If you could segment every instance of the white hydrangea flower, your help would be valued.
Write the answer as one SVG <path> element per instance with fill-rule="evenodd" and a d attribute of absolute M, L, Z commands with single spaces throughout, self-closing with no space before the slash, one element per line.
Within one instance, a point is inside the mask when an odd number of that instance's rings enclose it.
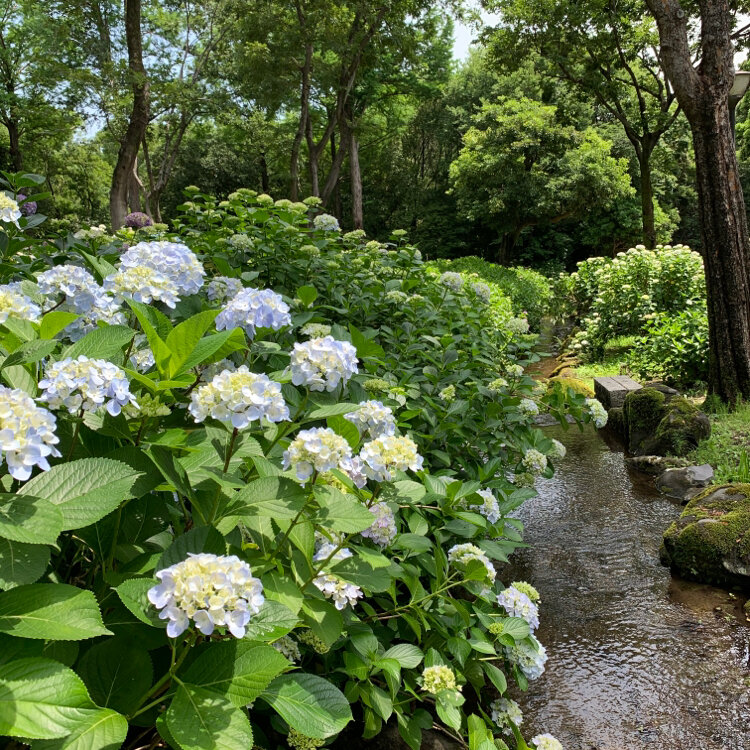
<path fill-rule="evenodd" d="M 38 382 L 41 391 L 40 400 L 47 402 L 52 409 L 64 408 L 72 413 L 82 411 L 94 411 L 104 406 L 111 416 L 119 415 L 123 407 L 129 404 L 137 406 L 135 399 L 129 388 L 129 382 L 124 371 L 113 363 L 100 359 L 90 359 L 84 355 L 75 359 L 69 358 L 53 363 L 46 368 L 45 377 Z"/>
<path fill-rule="evenodd" d="M 168 620 L 167 635 L 171 638 L 176 638 L 188 628 L 191 620 L 203 635 L 211 635 L 216 627 L 225 627 L 236 638 L 244 638 L 247 625 L 253 615 L 257 614 L 264 602 L 263 588 L 259 579 L 253 577 L 250 566 L 235 556 L 219 556 L 212 554 L 189 554 L 188 558 L 156 573 L 159 584 L 148 590 L 148 600 L 160 611 L 159 618 Z"/>
<path fill-rule="evenodd" d="M 521 413 L 529 416 L 533 416 L 539 414 L 539 409 L 537 404 L 533 400 L 526 398 L 521 399 L 518 409 Z"/>
<path fill-rule="evenodd" d="M 112 295 L 119 302 L 125 299 L 131 299 L 147 305 L 153 301 L 160 301 L 173 310 L 179 300 L 178 287 L 172 278 L 157 269 L 147 266 L 136 266 L 134 267 L 125 267 L 106 277 L 104 281 L 104 290 Z"/>
<path fill-rule="evenodd" d="M 469 504 L 466 499 L 462 505 L 468 510 L 478 512 L 487 519 L 488 523 L 495 524 L 499 520 L 501 516 L 499 508 L 498 500 L 490 490 L 481 489 L 476 492 L 484 501 L 480 504 Z"/>
<path fill-rule="evenodd" d="M 91 308 L 80 314 L 80 317 L 70 323 L 64 330 L 64 334 L 72 341 L 77 341 L 89 332 L 99 327 L 98 323 L 103 322 L 109 325 L 127 325 L 127 318 L 115 299 L 102 291 L 96 298 Z"/>
<path fill-rule="evenodd" d="M 99 238 L 105 235 L 107 231 L 107 225 L 101 224 L 97 226 L 92 226 L 88 229 L 79 229 L 74 235 L 74 239 L 94 239 Z"/>
<path fill-rule="evenodd" d="M 499 594 L 497 598 L 498 604 L 503 607 L 509 616 L 522 618 L 527 622 L 532 632 L 539 626 L 539 612 L 538 607 L 530 598 L 527 594 L 520 591 L 511 585 Z"/>
<path fill-rule="evenodd" d="M 449 667 L 442 665 L 436 665 L 424 668 L 422 675 L 422 689 L 426 692 L 433 694 L 437 694 L 443 690 L 458 690 L 455 674 Z"/>
<path fill-rule="evenodd" d="M 507 372 L 507 376 L 512 377 L 519 378 L 523 376 L 524 370 L 522 366 L 518 364 L 508 365 Z"/>
<path fill-rule="evenodd" d="M 360 457 L 363 463 L 364 473 L 371 479 L 378 481 L 391 481 L 395 471 L 405 471 L 409 468 L 413 471 L 420 471 L 423 466 L 423 458 L 418 452 L 417 446 L 411 438 L 404 436 L 382 435 L 364 444 L 360 453 Z"/>
<path fill-rule="evenodd" d="M 120 259 L 120 269 L 151 268 L 159 272 L 171 281 L 179 293 L 188 294 L 195 294 L 199 292 L 203 284 L 205 270 L 193 252 L 184 244 L 168 241 L 154 241 L 152 242 L 140 242 L 125 252 Z"/>
<path fill-rule="evenodd" d="M 462 275 L 457 272 L 445 271 L 440 277 L 439 282 L 454 292 L 458 292 L 462 289 L 464 281 Z"/>
<path fill-rule="evenodd" d="M 386 547 L 392 542 L 397 533 L 397 529 L 395 519 L 393 512 L 386 502 L 379 502 L 368 508 L 375 518 L 375 522 L 367 529 L 361 532 L 362 536 L 370 539 L 381 547 Z"/>
<path fill-rule="evenodd" d="M 537 735 L 531 740 L 536 750 L 564 750 L 562 743 L 550 734 L 547 733 L 543 734 Z"/>
<path fill-rule="evenodd" d="M 271 644 L 271 645 L 290 661 L 294 663 L 301 661 L 301 654 L 298 643 L 294 639 L 289 636 L 283 636 Z"/>
<path fill-rule="evenodd" d="M 41 294 L 54 300 L 63 294 L 71 310 L 77 313 L 85 313 L 91 309 L 103 291 L 89 272 L 78 266 L 66 264 L 54 267 L 39 274 L 37 278 L 37 283 Z"/>
<path fill-rule="evenodd" d="M 22 213 L 17 202 L 7 194 L 4 192 L 0 191 L 0 221 L 7 223 L 13 223 L 16 227 L 20 228 L 17 220 L 21 218 Z"/>
<path fill-rule="evenodd" d="M 289 421 L 290 416 L 288 407 L 283 397 L 280 384 L 271 380 L 264 374 L 251 373 L 246 365 L 242 365 L 234 371 L 225 370 L 214 376 L 211 381 L 195 389 L 191 395 L 191 402 L 188 409 L 196 422 L 201 422 L 210 417 L 238 429 L 245 429 L 254 421 L 259 421 L 264 418 L 271 422 Z"/>
<path fill-rule="evenodd" d="M 407 301 L 409 295 L 404 292 L 400 290 L 391 290 L 385 293 L 385 299 L 389 302 L 400 305 Z"/>
<path fill-rule="evenodd" d="M 471 290 L 480 301 L 486 304 L 491 301 L 491 289 L 488 284 L 481 282 L 473 282 L 471 285 Z"/>
<path fill-rule="evenodd" d="M 218 276 L 211 279 L 207 286 L 206 293 L 209 301 L 222 304 L 236 295 L 244 288 L 241 279 L 223 276 Z"/>
<path fill-rule="evenodd" d="M 374 438 L 382 436 L 390 436 L 395 434 L 396 424 L 392 409 L 376 399 L 360 402 L 357 409 L 344 415 L 345 419 L 355 424 L 361 434 Z"/>
<path fill-rule="evenodd" d="M 333 215 L 323 213 L 325 214 L 320 214 L 314 218 L 313 223 L 315 229 L 328 232 L 340 231 L 339 221 Z"/>
<path fill-rule="evenodd" d="M 541 452 L 535 449 L 530 449 L 524 453 L 522 460 L 522 466 L 528 471 L 536 475 L 542 474 L 547 469 L 547 457 Z"/>
<path fill-rule="evenodd" d="M 256 328 L 269 328 L 276 331 L 291 324 L 291 316 L 289 312 L 289 307 L 283 300 L 281 296 L 269 289 L 260 290 L 253 288 L 244 288 L 230 300 L 216 318 L 216 329 L 221 330 L 241 327 L 251 339 L 255 334 Z"/>
<path fill-rule="evenodd" d="M 545 647 L 533 636 L 529 636 L 528 638 L 515 644 L 513 647 L 504 647 L 504 653 L 506 657 L 510 661 L 518 666 L 526 677 L 530 680 L 538 679 L 545 670 L 545 665 L 548 658 Z"/>
<path fill-rule="evenodd" d="M 586 398 L 586 404 L 589 409 L 590 414 L 597 428 L 600 429 L 607 425 L 608 419 L 608 415 L 607 411 L 597 399 L 593 398 Z"/>
<path fill-rule="evenodd" d="M 557 439 L 552 439 L 553 446 L 552 450 L 550 454 L 555 458 L 561 459 L 565 457 L 567 451 L 565 446 Z"/>
<path fill-rule="evenodd" d="M 303 343 L 295 343 L 291 356 L 290 368 L 293 385 L 306 385 L 312 391 L 334 391 L 341 384 L 346 384 L 350 378 L 358 372 L 358 363 L 355 346 L 345 341 L 338 341 L 329 336 L 315 338 Z"/>
<path fill-rule="evenodd" d="M 329 335 L 331 332 L 331 326 L 319 323 L 307 323 L 300 329 L 300 333 L 310 338 L 322 338 Z"/>
<path fill-rule="evenodd" d="M 523 724 L 523 714 L 519 706 L 514 700 L 502 697 L 490 703 L 491 719 L 496 725 L 507 734 L 511 733 L 510 722 L 518 728 Z"/>
<path fill-rule="evenodd" d="M 134 346 L 134 350 L 131 355 L 130 361 L 134 368 L 140 372 L 146 372 L 152 368 L 155 364 L 155 358 L 153 353 L 149 347 L 145 334 L 139 334 L 135 336 Z"/>
<path fill-rule="evenodd" d="M 511 318 L 507 323 L 507 327 L 509 331 L 514 334 L 524 334 L 528 333 L 529 329 L 529 324 L 526 318 Z"/>
<path fill-rule="evenodd" d="M 20 283 L 13 283 L 0 286 L 0 324 L 4 323 L 9 317 L 32 322 L 39 322 L 42 312 L 39 306 L 34 303 L 31 299 L 22 292 Z"/>
<path fill-rule="evenodd" d="M 483 551 L 478 547 L 470 543 L 463 543 L 452 546 L 448 552 L 448 561 L 456 565 L 465 565 L 474 560 L 481 562 L 485 567 L 490 583 L 494 583 L 496 576 L 496 571 L 492 563 Z"/>
<path fill-rule="evenodd" d="M 354 607 L 358 599 L 362 597 L 363 593 L 360 587 L 347 582 L 335 575 L 322 573 L 313 580 L 314 585 L 323 593 L 326 598 L 332 600 L 336 609 L 341 610 L 345 609 L 347 605 Z"/>
<path fill-rule="evenodd" d="M 488 389 L 493 393 L 499 393 L 509 385 L 506 379 L 499 376 L 488 384 Z"/>
<path fill-rule="evenodd" d="M 54 447 L 60 440 L 55 434 L 56 419 L 47 409 L 37 406 L 32 398 L 19 389 L 12 389 L 0 385 L 0 461 L 4 455 L 11 476 L 16 480 L 25 481 L 30 477 L 32 468 L 36 466 L 45 471 L 49 470 L 48 456 L 58 457 L 62 454 Z"/>
<path fill-rule="evenodd" d="M 294 468 L 297 478 L 303 482 L 310 478 L 314 472 L 322 473 L 338 467 L 343 460 L 351 457 L 351 448 L 346 440 L 330 428 L 314 428 L 300 431 L 283 454 L 283 463 L 284 469 Z"/>
<path fill-rule="evenodd" d="M 438 394 L 439 399 L 446 403 L 449 403 L 455 400 L 456 392 L 455 385 L 451 384 L 442 389 Z"/>
<path fill-rule="evenodd" d="M 233 248 L 242 252 L 249 252 L 253 250 L 254 246 L 254 242 L 247 234 L 235 234 L 228 239 L 228 242 Z"/>

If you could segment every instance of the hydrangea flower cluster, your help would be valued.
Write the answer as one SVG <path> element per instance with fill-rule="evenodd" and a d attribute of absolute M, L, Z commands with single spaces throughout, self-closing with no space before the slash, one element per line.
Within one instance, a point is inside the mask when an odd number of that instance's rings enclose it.
<path fill-rule="evenodd" d="M 449 667 L 442 665 L 437 665 L 424 668 L 422 675 L 422 689 L 426 692 L 433 694 L 437 694 L 443 690 L 458 690 L 455 674 Z"/>
<path fill-rule="evenodd" d="M 212 554 L 189 554 L 188 558 L 156 573 L 159 584 L 148 590 L 148 600 L 160 611 L 159 618 L 168 620 L 167 635 L 175 639 L 188 628 L 191 620 L 203 635 L 211 635 L 216 627 L 226 627 L 235 638 L 244 638 L 247 625 L 253 615 L 258 613 L 264 602 L 263 588 L 259 579 L 253 577 L 251 568 L 236 556 L 219 556 Z"/>
<path fill-rule="evenodd" d="M 308 323 L 301 327 L 300 332 L 301 334 L 310 338 L 322 338 L 329 335 L 331 332 L 331 326 L 319 323 Z"/>
<path fill-rule="evenodd" d="M 539 412 L 539 408 L 537 404 L 531 399 L 527 398 L 523 398 L 520 402 L 518 407 L 520 412 L 528 416 L 536 416 Z"/>
<path fill-rule="evenodd" d="M 331 574 L 322 573 L 313 580 L 314 585 L 321 591 L 326 598 L 332 600 L 336 609 L 341 610 L 345 609 L 348 605 L 354 607 L 358 599 L 362 597 L 363 593 L 360 587 L 347 582 L 335 575 Z"/>
<path fill-rule="evenodd" d="M 442 389 L 438 394 L 438 396 L 443 402 L 448 403 L 454 401 L 456 394 L 456 390 L 455 385 L 451 384 Z"/>
<path fill-rule="evenodd" d="M 32 398 L 19 389 L 12 389 L 0 385 L 0 461 L 4 455 L 10 475 L 16 480 L 25 481 L 30 477 L 32 469 L 35 465 L 45 471 L 50 469 L 48 456 L 58 457 L 62 454 L 54 447 L 60 440 L 55 434 L 56 419 L 47 409 L 37 406 Z"/>
<path fill-rule="evenodd" d="M 488 384 L 488 389 L 493 393 L 499 393 L 509 385 L 506 379 L 499 376 Z"/>
<path fill-rule="evenodd" d="M 528 471 L 536 475 L 542 474 L 547 469 L 547 457 L 543 453 L 536 449 L 529 449 L 524 454 L 522 461 L 523 467 Z"/>
<path fill-rule="evenodd" d="M 490 704 L 491 718 L 494 723 L 502 730 L 506 733 L 511 733 L 511 723 L 518 728 L 523 724 L 523 714 L 519 706 L 514 700 L 501 697 Z"/>
<path fill-rule="evenodd" d="M 501 518 L 498 501 L 494 494 L 489 490 L 480 489 L 475 493 L 482 498 L 482 504 L 470 504 L 465 499 L 463 507 L 471 511 L 478 511 L 481 515 L 485 517 L 490 524 L 495 524 Z"/>
<path fill-rule="evenodd" d="M 96 239 L 105 235 L 107 231 L 106 225 L 102 224 L 96 226 L 92 226 L 88 229 L 79 229 L 74 235 L 74 239 Z"/>
<path fill-rule="evenodd" d="M 188 409 L 196 422 L 201 422 L 210 417 L 238 429 L 244 429 L 254 421 L 259 421 L 264 418 L 271 422 L 289 421 L 290 416 L 288 407 L 283 397 L 280 384 L 271 380 L 264 374 L 251 373 L 245 364 L 233 371 L 225 370 L 214 376 L 211 381 L 195 389 L 191 395 L 191 402 Z"/>
<path fill-rule="evenodd" d="M 52 409 L 64 408 L 74 413 L 78 411 L 95 411 L 104 405 L 109 414 L 116 417 L 127 404 L 137 405 L 134 397 L 129 388 L 129 382 L 124 371 L 113 363 L 100 359 L 90 359 L 84 355 L 74 359 L 68 358 L 53 363 L 45 369 L 45 377 L 38 382 L 41 391 L 40 400 L 47 402 Z"/>
<path fill-rule="evenodd" d="M 522 582 L 512 582 L 510 585 L 519 591 L 527 595 L 530 600 L 535 603 L 539 602 L 541 597 L 537 589 L 529 583 L 521 581 Z"/>
<path fill-rule="evenodd" d="M 283 454 L 283 465 L 285 469 L 293 468 L 298 479 L 303 482 L 310 478 L 314 472 L 322 473 L 338 467 L 344 459 L 351 458 L 351 448 L 346 440 L 330 428 L 314 428 L 300 431 Z"/>
<path fill-rule="evenodd" d="M 350 342 L 334 340 L 330 335 L 322 338 L 315 338 L 303 343 L 295 343 L 291 356 L 290 368 L 293 385 L 305 385 L 312 391 L 334 391 L 341 384 L 346 384 L 350 378 L 358 372 L 358 362 L 354 346 Z"/>
<path fill-rule="evenodd" d="M 271 644 L 271 645 L 290 661 L 294 663 L 301 661 L 301 654 L 298 643 L 294 639 L 289 636 L 283 636 Z"/>
<path fill-rule="evenodd" d="M 244 288 L 235 295 L 226 305 L 216 318 L 215 322 L 217 330 L 231 329 L 240 326 L 250 338 L 254 337 L 256 328 L 269 328 L 276 331 L 291 324 L 291 316 L 289 312 L 289 307 L 283 300 L 281 296 L 269 289 L 260 290 L 253 288 Z"/>
<path fill-rule="evenodd" d="M 391 290 L 385 293 L 385 299 L 389 302 L 399 305 L 407 301 L 408 295 L 404 292 L 400 290 Z"/>
<path fill-rule="evenodd" d="M 528 333 L 529 329 L 529 324 L 527 319 L 523 318 L 511 318 L 506 324 L 509 331 L 513 334 L 519 335 Z"/>
<path fill-rule="evenodd" d="M 247 234 L 236 234 L 231 236 L 228 240 L 229 245 L 236 250 L 243 252 L 249 252 L 253 250 L 254 246 L 253 240 Z"/>
<path fill-rule="evenodd" d="M 498 604 L 503 607 L 509 616 L 522 618 L 527 622 L 532 632 L 539 626 L 539 612 L 538 607 L 530 598 L 527 594 L 520 591 L 511 585 L 499 594 L 497 598 Z"/>
<path fill-rule="evenodd" d="M 375 518 L 374 523 L 367 529 L 361 532 L 362 536 L 370 539 L 381 547 L 386 547 L 392 542 L 397 533 L 397 529 L 395 519 L 393 512 L 386 502 L 379 502 L 368 508 Z"/>
<path fill-rule="evenodd" d="M 17 202 L 5 193 L 0 190 L 0 221 L 7 223 L 12 223 L 19 227 L 18 222 L 22 215 L 22 213 Z"/>
<path fill-rule="evenodd" d="M 0 325 L 10 317 L 33 322 L 38 322 L 41 316 L 41 308 L 22 292 L 20 282 L 0 286 Z"/>
<path fill-rule="evenodd" d="M 360 457 L 363 463 L 364 472 L 369 478 L 379 482 L 392 480 L 394 471 L 405 471 L 409 468 L 413 471 L 420 471 L 423 466 L 423 458 L 418 452 L 417 446 L 411 438 L 404 436 L 382 435 L 364 444 L 360 453 Z"/>
<path fill-rule="evenodd" d="M 37 278 L 37 283 L 41 294 L 47 297 L 55 299 L 60 295 L 65 295 L 65 301 L 72 311 L 79 313 L 85 313 L 93 308 L 98 299 L 102 294 L 102 290 L 92 275 L 84 269 L 78 266 L 66 264 L 54 267 L 39 274 Z"/>
<path fill-rule="evenodd" d="M 556 439 L 553 439 L 552 442 L 553 446 L 550 455 L 556 458 L 562 459 L 566 456 L 567 450 L 563 443 Z"/>
<path fill-rule="evenodd" d="M 145 213 L 138 211 L 130 213 L 124 218 L 124 226 L 136 230 L 153 225 L 153 219 Z"/>
<path fill-rule="evenodd" d="M 211 363 L 201 368 L 201 379 L 205 382 L 209 382 L 217 375 L 225 371 L 233 372 L 237 370 L 237 365 L 231 360 L 226 358 L 217 362 Z"/>
<path fill-rule="evenodd" d="M 338 220 L 334 216 L 324 213 L 315 217 L 313 221 L 314 229 L 329 232 L 340 231 L 340 226 Z"/>
<path fill-rule="evenodd" d="M 487 572 L 487 577 L 491 583 L 494 583 L 496 576 L 496 570 L 487 556 L 480 548 L 470 543 L 463 543 L 452 546 L 448 552 L 448 560 L 455 565 L 466 566 L 471 560 L 477 560 L 483 564 Z"/>
<path fill-rule="evenodd" d="M 531 741 L 533 744 L 536 750 L 564 750 L 562 743 L 549 733 L 533 736 Z"/>
<path fill-rule="evenodd" d="M 209 301 L 222 304 L 236 295 L 243 289 L 243 285 L 240 279 L 223 276 L 218 276 L 211 279 L 207 286 L 206 293 Z"/>
<path fill-rule="evenodd" d="M 596 427 L 599 429 L 603 428 L 608 423 L 608 415 L 607 411 L 597 399 L 593 398 L 586 398 L 586 404 Z"/>
<path fill-rule="evenodd" d="M 522 366 L 518 364 L 513 364 L 508 366 L 507 371 L 507 376 L 512 377 L 519 378 L 523 376 L 524 370 Z"/>
<path fill-rule="evenodd" d="M 322 739 L 318 739 L 310 737 L 301 733 L 292 727 L 290 727 L 287 737 L 287 745 L 294 750 L 316 750 L 324 745 L 326 741 Z"/>
<path fill-rule="evenodd" d="M 154 268 L 146 266 L 136 266 L 138 267 L 122 268 L 104 279 L 104 289 L 113 295 L 118 302 L 128 298 L 147 305 L 153 301 L 160 301 L 173 310 L 179 300 L 177 285 L 169 276 Z"/>
<path fill-rule="evenodd" d="M 464 280 L 461 274 L 457 272 L 445 271 L 440 277 L 439 282 L 454 292 L 460 292 L 463 287 Z"/>
<path fill-rule="evenodd" d="M 510 661 L 518 666 L 526 677 L 530 680 L 538 679 L 545 670 L 545 665 L 548 658 L 545 647 L 533 636 L 529 636 L 528 638 L 515 644 L 513 647 L 504 647 L 504 653 L 506 657 Z"/>
<path fill-rule="evenodd" d="M 395 434 L 396 424 L 392 409 L 381 402 L 376 400 L 360 402 L 357 409 L 344 415 L 345 419 L 355 424 L 361 434 L 374 438 L 382 436 L 391 436 Z"/>
<path fill-rule="evenodd" d="M 481 282 L 473 282 L 471 285 L 471 289 L 475 296 L 483 303 L 488 304 L 491 299 L 491 289 L 488 284 Z"/>
<path fill-rule="evenodd" d="M 19 206 L 19 209 L 24 216 L 28 217 L 37 213 L 38 203 L 32 200 L 27 200 L 27 196 L 19 193 L 17 196 L 17 202 Z"/>

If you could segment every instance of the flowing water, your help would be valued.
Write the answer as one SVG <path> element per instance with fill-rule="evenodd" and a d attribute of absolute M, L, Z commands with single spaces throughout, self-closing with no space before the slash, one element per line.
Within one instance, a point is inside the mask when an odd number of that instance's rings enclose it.
<path fill-rule="evenodd" d="M 645 480 L 628 473 L 622 454 L 611 450 L 593 429 L 582 432 L 551 427 L 548 434 L 565 442 L 568 452 L 553 479 L 538 482 L 539 496 L 526 502 L 519 512 L 530 547 L 513 555 L 511 576 L 532 582 L 540 591 L 542 602 L 539 638 L 549 653 L 546 672 L 519 701 L 525 713 L 524 735 L 550 732 L 562 741 L 566 750 L 638 750 L 645 748 L 676 750 L 750 750 L 750 630 L 741 609 L 742 601 L 721 590 L 674 580 L 659 563 L 658 550 L 664 528 L 680 513 L 680 506 L 654 492 Z"/>

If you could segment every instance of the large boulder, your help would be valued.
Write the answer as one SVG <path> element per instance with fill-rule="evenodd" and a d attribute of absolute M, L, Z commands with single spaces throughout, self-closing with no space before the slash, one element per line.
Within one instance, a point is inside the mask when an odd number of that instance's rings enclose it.
<path fill-rule="evenodd" d="M 656 479 L 656 487 L 662 493 L 679 500 L 686 502 L 693 497 L 702 489 L 709 486 L 713 482 L 714 476 L 714 468 L 708 464 L 683 467 L 666 468 Z"/>
<path fill-rule="evenodd" d="M 750 592 L 750 484 L 729 484 L 706 489 L 690 501 L 681 515 L 665 532 L 661 554 L 662 562 L 683 578 L 726 587 L 740 586 Z"/>
<path fill-rule="evenodd" d="M 664 394 L 656 389 L 643 388 L 627 394 L 623 407 L 623 415 L 625 432 L 629 452 L 638 455 L 652 454 L 661 455 L 655 451 L 642 450 L 645 442 L 653 437 L 666 412 L 666 398 Z"/>

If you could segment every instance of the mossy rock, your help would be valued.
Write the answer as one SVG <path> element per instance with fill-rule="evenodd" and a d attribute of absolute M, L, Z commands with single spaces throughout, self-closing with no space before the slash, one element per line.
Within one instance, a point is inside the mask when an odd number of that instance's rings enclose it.
<path fill-rule="evenodd" d="M 548 392 L 558 388 L 564 395 L 569 387 L 574 393 L 588 397 L 594 397 L 594 391 L 592 387 L 588 385 L 585 381 L 578 378 L 566 376 L 557 376 L 549 379 L 547 383 Z"/>
<path fill-rule="evenodd" d="M 623 408 L 624 426 L 628 439 L 628 450 L 635 455 L 643 455 L 654 451 L 643 450 L 643 443 L 654 435 L 666 412 L 666 398 L 664 393 L 652 388 L 644 388 L 631 392 L 626 396 Z"/>
<path fill-rule="evenodd" d="M 740 586 L 750 592 L 750 484 L 727 484 L 706 489 L 690 501 L 681 515 L 665 532 L 661 554 L 662 562 L 670 567 L 675 574 L 687 579 L 727 587 Z"/>
<path fill-rule="evenodd" d="M 627 435 L 624 411 L 623 407 L 614 407 L 608 410 L 608 418 L 607 427 L 618 436 L 625 439 Z"/>
<path fill-rule="evenodd" d="M 667 404 L 666 413 L 658 425 L 652 438 L 645 441 L 643 445 L 644 452 L 660 455 L 684 456 L 697 447 L 700 442 L 711 436 L 711 426 L 709 418 L 689 400 L 683 397 L 675 397 Z"/>

